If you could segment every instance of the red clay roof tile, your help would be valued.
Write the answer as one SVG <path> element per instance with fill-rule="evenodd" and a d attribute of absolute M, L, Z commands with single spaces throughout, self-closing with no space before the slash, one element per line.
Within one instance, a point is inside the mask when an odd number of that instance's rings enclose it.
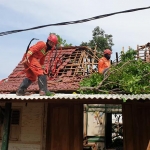
<path fill-rule="evenodd" d="M 80 67 L 72 62 L 78 63 L 76 61 L 81 55 L 82 50 L 83 50 L 87 49 L 83 47 L 72 47 L 70 48 L 64 48 L 61 50 L 56 50 L 51 54 L 50 59 L 48 58 L 49 56 L 48 54 L 45 61 L 45 66 L 49 65 L 53 65 L 50 67 L 54 67 L 53 61 L 54 62 L 55 62 L 57 58 L 57 62 L 56 67 L 58 72 L 55 74 L 55 78 L 52 79 L 48 78 L 48 89 L 51 91 L 76 91 L 79 87 L 79 83 L 83 76 L 77 75 L 77 77 L 74 73 L 76 68 Z M 24 70 L 24 69 L 23 65 L 19 63 L 13 71 L 8 77 L 6 80 L 0 83 L 0 93 L 15 93 L 20 84 L 25 76 L 25 74 L 16 75 L 19 73 L 19 72 Z M 38 92 L 39 88 L 37 82 L 38 81 L 36 81 L 29 86 L 28 91 L 33 92 Z M 66 65 L 70 64 L 70 66 L 68 66 Z M 47 61 L 50 60 L 50 62 Z"/>

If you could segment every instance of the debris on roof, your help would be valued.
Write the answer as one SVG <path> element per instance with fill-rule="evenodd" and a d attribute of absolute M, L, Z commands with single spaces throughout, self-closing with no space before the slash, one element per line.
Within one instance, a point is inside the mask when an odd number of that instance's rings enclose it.
<path fill-rule="evenodd" d="M 150 42 L 147 43 L 147 44 L 139 46 L 137 46 L 137 58 L 142 58 L 140 59 L 147 61 L 145 62 L 150 62 Z"/>
<path fill-rule="evenodd" d="M 96 71 L 96 66 L 98 62 L 98 58 L 96 52 L 97 51 L 92 51 L 90 48 L 82 46 L 83 47 L 80 46 L 76 47 L 63 47 L 62 49 L 54 50 L 52 54 L 49 56 L 50 55 L 46 55 L 45 66 L 48 66 L 49 70 L 48 79 L 48 89 L 51 91 L 59 92 L 60 91 L 70 92 L 75 91 L 79 88 L 79 83 L 82 78 Z M 0 82 L 0 93 L 15 93 L 20 84 L 25 77 L 25 73 L 23 74 L 19 73 L 24 70 L 24 66 L 23 66 L 20 61 L 19 63 L 13 71 L 8 77 L 8 78 Z M 39 87 L 38 86 L 37 81 L 33 83 L 32 84 L 28 89 L 29 92 L 37 93 L 39 91 Z"/>

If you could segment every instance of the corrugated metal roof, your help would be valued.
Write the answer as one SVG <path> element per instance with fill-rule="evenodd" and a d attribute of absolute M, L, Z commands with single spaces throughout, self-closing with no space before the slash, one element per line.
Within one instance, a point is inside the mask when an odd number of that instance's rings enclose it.
<path fill-rule="evenodd" d="M 0 94 L 0 101 L 5 100 L 21 100 L 19 101 L 26 100 L 45 100 L 66 99 L 70 100 L 73 99 L 89 99 L 87 100 L 92 99 L 105 99 L 112 100 L 110 99 L 115 100 L 150 100 L 150 94 L 142 94 L 134 95 L 118 94 L 95 94 L 91 95 L 83 94 L 56 94 L 53 96 L 39 96 L 39 94 L 33 94 L 29 96 L 16 96 L 16 94 Z"/>

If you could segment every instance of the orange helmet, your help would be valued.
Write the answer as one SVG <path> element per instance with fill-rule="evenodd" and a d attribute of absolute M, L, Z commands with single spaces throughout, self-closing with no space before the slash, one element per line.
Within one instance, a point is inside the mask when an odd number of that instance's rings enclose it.
<path fill-rule="evenodd" d="M 48 38 L 48 40 L 52 42 L 56 45 L 58 43 L 58 39 L 56 35 L 54 34 L 50 34 Z"/>
<path fill-rule="evenodd" d="M 104 54 L 108 54 L 111 55 L 112 53 L 113 52 L 109 49 L 105 49 L 104 52 Z"/>

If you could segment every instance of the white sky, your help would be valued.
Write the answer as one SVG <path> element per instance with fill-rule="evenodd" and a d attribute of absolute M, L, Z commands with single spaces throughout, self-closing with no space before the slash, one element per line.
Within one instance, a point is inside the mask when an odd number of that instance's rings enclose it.
<path fill-rule="evenodd" d="M 149 36 L 150 18 L 149 20 L 150 13 L 150 9 L 146 10 L 138 11 L 129 13 L 121 14 L 116 15 L 92 21 L 86 23 L 64 26 L 57 26 L 42 28 L 37 30 L 27 31 L 4 36 L 0 36 L 0 53 L 1 51 L 0 60 L 0 79 L 7 78 L 9 75 L 18 64 L 26 50 L 27 45 L 32 38 L 37 38 L 41 40 L 46 41 L 47 37 L 50 32 L 54 32 L 59 35 L 69 43 L 72 43 L 74 47 L 80 45 L 82 41 L 87 42 L 92 39 L 92 31 L 97 25 L 101 28 L 108 34 L 113 34 L 113 43 L 116 44 L 112 47 L 113 51 L 112 59 L 116 58 L 115 57 L 115 52 L 120 52 L 124 45 L 126 51 L 129 46 L 136 50 L 137 45 L 143 45 L 150 41 Z M 52 0 L 54 1 L 46 0 L 0 0 L 0 32 L 28 28 L 36 26 L 67 21 L 73 21 L 83 19 L 114 12 L 137 8 L 150 6 L 150 0 Z"/>

